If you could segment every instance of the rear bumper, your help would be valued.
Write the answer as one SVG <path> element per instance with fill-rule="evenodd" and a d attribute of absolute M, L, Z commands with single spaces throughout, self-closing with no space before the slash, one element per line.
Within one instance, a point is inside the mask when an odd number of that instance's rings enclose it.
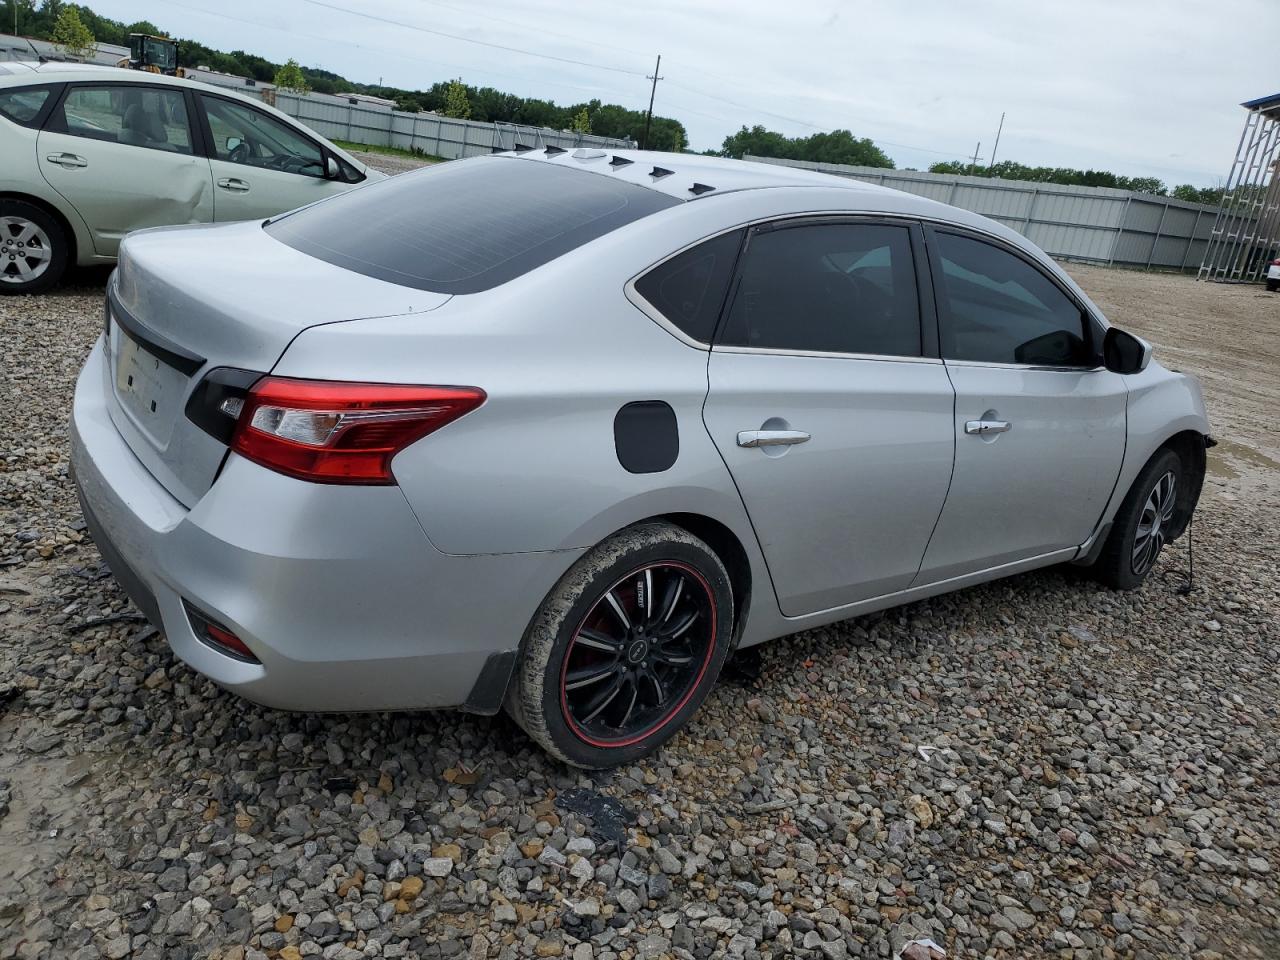
<path fill-rule="evenodd" d="M 77 384 L 72 417 L 72 464 L 88 527 L 118 580 L 183 661 L 226 688 L 267 706 L 313 712 L 462 707 L 486 713 L 497 709 L 523 630 L 544 597 L 579 551 L 457 557 L 439 553 L 427 539 L 399 487 L 334 487 L 296 481 L 232 456 L 215 485 L 189 510 L 167 493 L 135 456 L 109 418 L 100 343 L 89 356 Z M 254 651 L 261 664 L 238 661 L 197 640 L 184 608 L 184 600 L 232 630 Z"/>

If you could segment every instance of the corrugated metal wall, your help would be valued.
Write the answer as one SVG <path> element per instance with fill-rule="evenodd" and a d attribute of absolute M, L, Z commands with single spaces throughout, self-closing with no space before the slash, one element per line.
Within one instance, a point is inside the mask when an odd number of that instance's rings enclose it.
<path fill-rule="evenodd" d="M 429 154 L 451 159 L 488 154 L 497 149 L 511 149 L 517 142 L 537 146 L 621 148 L 635 146 L 630 141 L 530 127 L 452 119 L 428 113 L 409 113 L 372 105 L 338 102 L 338 97 L 308 97 L 276 89 L 274 97 L 276 108 L 300 121 L 326 137 L 367 144 L 421 150 Z M 251 87 L 238 92 L 252 94 Z"/>
<path fill-rule="evenodd" d="M 923 196 L 990 217 L 1023 234 L 1052 256 L 1073 260 L 1133 266 L 1185 269 L 1198 267 L 1207 247 L 1216 207 L 1116 189 L 1018 181 L 747 156 L 750 160 L 805 168 L 869 182 Z"/>

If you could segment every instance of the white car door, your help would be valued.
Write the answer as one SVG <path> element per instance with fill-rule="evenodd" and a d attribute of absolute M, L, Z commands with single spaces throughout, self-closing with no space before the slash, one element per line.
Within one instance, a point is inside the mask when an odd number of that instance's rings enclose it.
<path fill-rule="evenodd" d="M 71 84 L 37 138 L 37 158 L 42 175 L 79 213 L 89 227 L 97 255 L 115 256 L 121 239 L 128 231 L 152 226 L 207 222 L 214 218 L 214 205 L 209 161 L 194 150 L 187 93 L 174 87 L 133 83 L 109 84 Z"/>
<path fill-rule="evenodd" d="M 954 449 L 952 388 L 923 318 L 932 314 L 920 295 L 916 265 L 923 245 L 919 227 L 857 218 L 822 218 L 769 224 L 751 230 L 741 259 L 734 293 L 709 358 L 709 391 L 704 410 L 705 424 L 733 476 L 763 550 L 783 614 L 798 616 L 905 589 L 915 577 L 948 489 Z"/>
<path fill-rule="evenodd" d="M 1080 546 L 1090 537 L 1116 484 L 1125 451 L 1127 390 L 1123 377 L 1102 368 L 1100 330 L 1080 302 L 1032 260 L 999 243 L 957 230 L 939 228 L 929 231 L 942 356 L 955 389 L 955 468 L 947 499 L 917 579 L 916 586 Z"/>
<path fill-rule="evenodd" d="M 214 95 L 201 93 L 198 97 L 205 115 L 210 139 L 210 161 L 215 187 L 214 218 L 219 222 L 267 218 L 350 188 L 344 180 L 326 177 L 325 153 L 320 144 L 293 127 L 249 105 Z"/>

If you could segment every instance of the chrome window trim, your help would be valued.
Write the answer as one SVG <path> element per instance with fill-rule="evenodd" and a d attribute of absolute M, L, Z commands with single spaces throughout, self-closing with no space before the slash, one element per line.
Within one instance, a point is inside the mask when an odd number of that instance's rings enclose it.
<path fill-rule="evenodd" d="M 941 358 L 918 356 L 905 356 L 890 354 L 876 354 L 798 350 L 785 348 L 751 347 L 732 345 L 716 345 L 710 349 L 715 353 L 756 354 L 852 360 L 867 360 L 883 362 L 896 362 L 942 364 Z"/>
<path fill-rule="evenodd" d="M 975 368 L 1008 369 L 1031 371 L 1079 373 L 1106 372 L 1105 365 L 1083 366 L 1007 363 L 992 361 L 981 361 L 945 359 L 942 362 L 949 366 Z"/>

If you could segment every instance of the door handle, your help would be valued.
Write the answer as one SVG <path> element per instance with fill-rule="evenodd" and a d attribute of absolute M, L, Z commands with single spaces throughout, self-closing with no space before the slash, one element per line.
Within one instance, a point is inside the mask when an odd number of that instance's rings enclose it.
<path fill-rule="evenodd" d="M 1011 422 L 1002 420 L 973 420 L 965 422 L 965 433 L 971 435 L 985 435 L 1003 433 L 1011 430 Z"/>
<path fill-rule="evenodd" d="M 225 190 L 233 192 L 248 192 L 250 188 L 248 183 L 238 178 L 222 178 L 217 181 L 217 186 Z"/>
<path fill-rule="evenodd" d="M 812 437 L 808 432 L 794 430 L 750 430 L 737 433 L 737 445 L 746 448 L 793 445 L 806 442 Z"/>
<path fill-rule="evenodd" d="M 82 168 L 88 165 L 88 161 L 77 155 L 66 153 L 59 154 L 51 154 L 47 156 L 47 161 L 67 168 Z"/>

